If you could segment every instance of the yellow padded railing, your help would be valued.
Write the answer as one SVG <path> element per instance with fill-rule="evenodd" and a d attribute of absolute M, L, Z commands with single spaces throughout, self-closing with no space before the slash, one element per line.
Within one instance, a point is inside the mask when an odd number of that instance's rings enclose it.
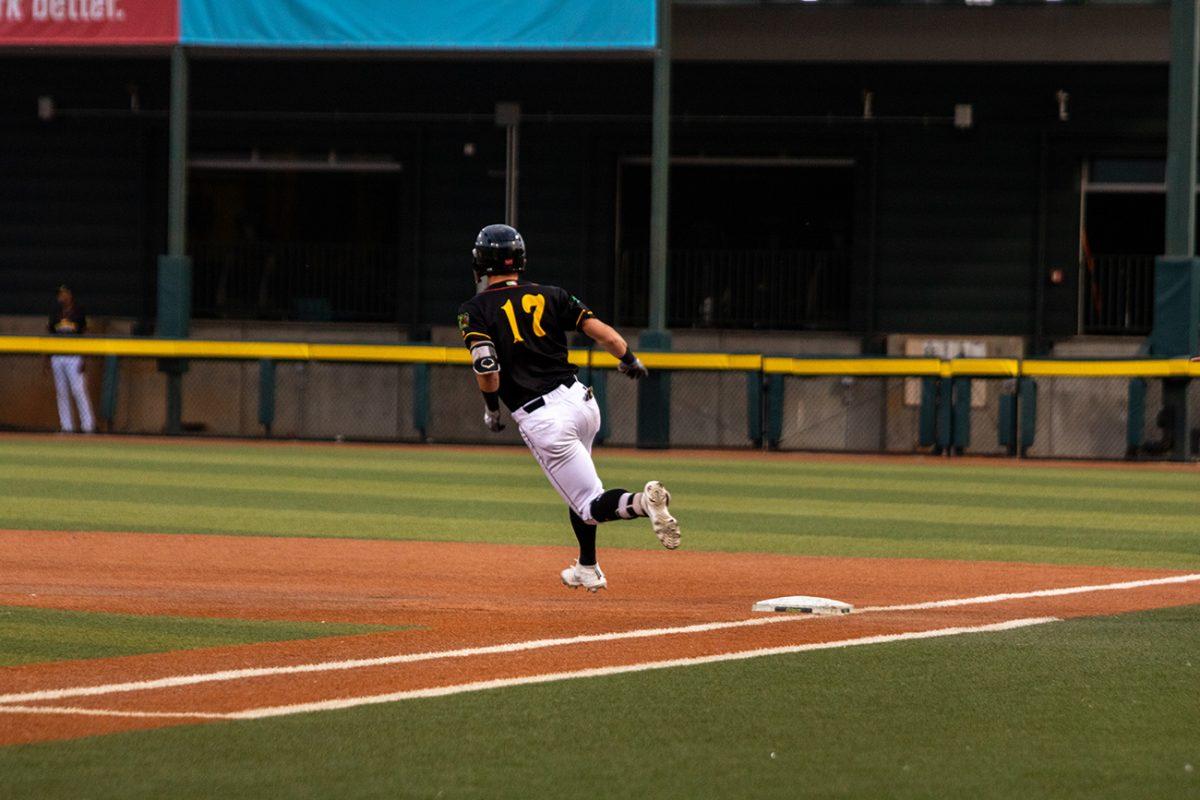
<path fill-rule="evenodd" d="M 1084 360 L 989 358 L 831 357 L 779 357 L 754 354 L 659 352 L 639 352 L 640 359 L 651 369 L 753 372 L 804 377 L 835 376 L 927 377 L 1200 377 L 1200 363 L 1183 358 Z M 249 341 L 186 340 L 47 336 L 0 336 L 0 354 L 124 356 L 123 357 L 352 362 L 444 365 L 470 363 L 470 355 L 464 348 L 417 344 L 379 345 Z M 607 369 L 616 368 L 616 359 L 601 351 L 573 349 L 568 357 L 576 365 Z"/>

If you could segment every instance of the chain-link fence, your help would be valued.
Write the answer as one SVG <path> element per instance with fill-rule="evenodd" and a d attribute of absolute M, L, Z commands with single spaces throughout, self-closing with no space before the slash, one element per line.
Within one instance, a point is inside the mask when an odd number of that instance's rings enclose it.
<path fill-rule="evenodd" d="M 959 378 L 875 377 L 848 376 L 784 378 L 777 449 L 832 452 L 936 453 L 1076 459 L 1164 458 L 1174 451 L 1171 411 L 1163 405 L 1163 380 L 1120 377 Z M 1200 391 L 1193 386 L 1188 390 L 1191 453 L 1200 451 Z M 1139 412 L 1136 398 L 1131 426 L 1131 393 L 1136 396 L 1139 384 L 1144 391 Z"/>
<path fill-rule="evenodd" d="M 599 444 L 637 447 L 651 430 L 658 446 L 861 453 L 922 453 L 1105 459 L 1165 457 L 1177 451 L 1175 411 L 1164 403 L 1163 378 L 1052 375 L 1038 378 L 933 374 L 838 374 L 834 364 L 829 374 L 790 374 L 758 368 L 656 368 L 660 383 L 654 392 L 610 369 L 582 367 L 579 379 L 592 386 L 604 416 Z M 470 368 L 463 364 L 227 358 L 190 358 L 181 376 L 181 432 L 196 436 L 464 444 L 521 443 L 514 424 L 497 436 L 481 424 L 481 402 Z M 84 382 L 99 432 L 160 435 L 168 429 L 168 367 L 179 362 L 147 357 L 109 355 L 82 358 Z M 48 355 L 0 354 L 0 431 L 54 431 L 60 428 L 56 389 Z M 1187 395 L 1192 440 L 1200 435 L 1200 391 L 1191 386 Z M 904 361 L 896 359 L 892 371 L 903 373 Z"/>
<path fill-rule="evenodd" d="M 782 416 L 778 442 L 779 449 L 839 452 L 940 453 L 995 455 L 1006 454 L 1006 445 L 1000 441 L 1001 395 L 1012 391 L 1010 379 L 969 379 L 945 380 L 917 377 L 844 376 L 788 377 L 783 378 Z"/>

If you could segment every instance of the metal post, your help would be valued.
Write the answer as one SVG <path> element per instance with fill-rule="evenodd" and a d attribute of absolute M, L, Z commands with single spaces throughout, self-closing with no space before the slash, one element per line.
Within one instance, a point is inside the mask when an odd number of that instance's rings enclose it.
<path fill-rule="evenodd" d="M 671 0 L 657 0 L 657 46 L 654 58 L 654 71 L 651 170 L 651 203 L 648 308 L 648 326 L 639 339 L 639 347 L 652 350 L 670 350 L 671 337 L 667 329 L 668 213 L 670 150 L 670 101 L 671 45 L 670 26 Z M 644 448 L 664 448 L 669 446 L 671 409 L 670 372 L 654 371 L 638 386 L 637 444 Z"/>
<path fill-rule="evenodd" d="M 187 56 L 182 46 L 175 46 L 171 53 L 171 83 L 169 137 L 167 253 L 159 258 L 158 271 L 157 335 L 166 338 L 182 338 L 188 335 L 190 326 L 191 266 L 186 254 L 186 227 L 188 102 L 189 88 Z M 159 361 L 159 369 L 164 372 L 167 380 L 165 429 L 168 434 L 179 434 L 182 430 L 182 376 L 188 367 L 185 360 L 165 359 Z"/>
<path fill-rule="evenodd" d="M 519 126 L 515 124 L 508 127 L 506 136 L 507 144 L 506 173 L 507 178 L 506 195 L 506 224 L 516 228 L 518 221 L 518 189 L 519 167 Z"/>
<path fill-rule="evenodd" d="M 188 108 L 189 83 L 187 58 L 183 47 L 177 45 L 171 51 L 171 85 L 169 131 L 168 223 L 167 236 L 167 255 L 178 257 L 186 255 L 186 221 Z"/>
<path fill-rule="evenodd" d="M 671 0 L 657 0 L 658 45 L 654 58 L 653 116 L 652 127 L 650 247 L 649 260 L 649 307 L 648 328 L 654 331 L 666 330 L 668 247 L 668 214 L 670 142 L 671 29 Z"/>
<path fill-rule="evenodd" d="M 1196 0 L 1172 0 L 1171 15 L 1171 56 L 1169 76 L 1168 147 L 1166 182 L 1166 255 L 1190 257 L 1195 254 L 1195 185 L 1197 169 L 1197 112 L 1198 64 L 1197 58 L 1198 20 Z"/>
<path fill-rule="evenodd" d="M 1198 65 L 1198 43 L 1200 32 L 1196 0 L 1171 0 L 1171 56 L 1169 77 L 1168 137 L 1165 257 L 1156 264 L 1156 316 L 1152 342 L 1161 345 L 1172 342 L 1166 349 L 1189 352 L 1157 352 L 1156 356 L 1194 354 L 1197 311 L 1197 263 L 1195 259 L 1195 230 L 1197 154 L 1197 94 L 1200 84 Z M 1172 459 L 1187 460 L 1190 456 L 1190 427 L 1188 417 L 1188 379 L 1168 379 L 1163 381 L 1163 402 L 1172 423 Z"/>
<path fill-rule="evenodd" d="M 505 224 L 516 227 L 518 223 L 519 150 L 519 125 L 521 113 L 519 104 L 511 102 L 496 103 L 496 124 L 506 128 L 505 206 Z"/>

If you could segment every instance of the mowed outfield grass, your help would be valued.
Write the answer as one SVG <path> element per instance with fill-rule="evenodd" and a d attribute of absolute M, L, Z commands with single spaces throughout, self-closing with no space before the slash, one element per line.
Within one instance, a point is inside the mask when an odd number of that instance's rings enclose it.
<path fill-rule="evenodd" d="M 300 621 L 255 620 L 138 615 L 0 606 L 0 667 L 28 663 L 110 657 L 272 641 L 284 641 L 371 633 L 400 629 L 392 626 Z"/>
<path fill-rule="evenodd" d="M 582 793 L 600 797 L 1196 797 L 1200 789 L 1200 606 L 1052 624 L 1014 631 L 798 654 L 246 722 L 212 724 L 0 749 L 0 797 L 571 797 Z M 887 557 L 969 558 L 1196 569 L 1200 561 L 1200 473 L 878 462 L 609 455 L 597 459 L 608 485 L 636 486 L 654 476 L 672 488 L 688 548 Z M 511 449 L 443 450 L 20 439 L 0 442 L 0 528 L 149 531 L 461 540 L 560 545 L 572 542 L 562 506 L 526 452 Z M 602 546 L 654 546 L 643 526 L 611 525 L 601 530 Z"/>
<path fill-rule="evenodd" d="M 600 450 L 596 459 L 607 486 L 638 489 L 647 479 L 660 479 L 671 489 L 689 549 L 885 557 L 930 557 L 1180 568 L 1200 567 L 1200 471 L 1170 472 L 1092 468 L 956 465 L 938 460 L 922 463 L 748 459 L 736 452 L 720 459 L 667 454 L 611 455 Z M 0 439 L 0 528 L 135 531 L 505 542 L 517 544 L 573 544 L 565 508 L 524 448 L 458 449 L 172 443 L 76 439 Z M 612 524 L 600 529 L 601 547 L 652 547 L 645 525 Z"/>

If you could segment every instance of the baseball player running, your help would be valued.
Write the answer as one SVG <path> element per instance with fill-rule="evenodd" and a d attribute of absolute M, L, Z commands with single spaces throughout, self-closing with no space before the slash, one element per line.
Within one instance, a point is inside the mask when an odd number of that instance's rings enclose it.
<path fill-rule="evenodd" d="M 676 549 L 681 541 L 678 523 L 669 511 L 670 493 L 657 481 L 649 481 L 640 493 L 621 488 L 605 489 L 592 460 L 591 447 L 602 420 L 591 390 L 576 379 L 576 367 L 569 362 L 566 332 L 579 329 L 618 359 L 620 372 L 635 381 L 648 373 L 617 331 L 600 320 L 580 300 L 558 287 L 529 282 L 519 278 L 526 265 L 526 246 L 519 232 L 508 225 L 494 224 L 480 230 L 473 249 L 474 271 L 479 293 L 459 307 L 458 324 L 465 343 L 472 355 L 473 369 L 485 402 L 484 425 L 496 433 L 502 429 L 500 402 L 506 404 L 524 440 L 552 484 L 569 507 L 569 517 L 581 551 L 577 560 L 560 574 L 564 585 L 594 592 L 608 585 L 596 557 L 596 524 L 615 520 L 648 517 L 656 537 L 666 549 Z"/>

